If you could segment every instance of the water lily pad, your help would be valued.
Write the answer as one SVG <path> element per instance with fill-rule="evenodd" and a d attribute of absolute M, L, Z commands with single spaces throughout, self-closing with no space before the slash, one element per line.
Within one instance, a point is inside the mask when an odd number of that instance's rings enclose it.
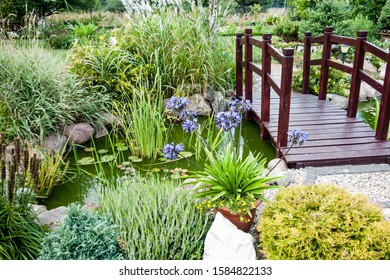
<path fill-rule="evenodd" d="M 116 168 L 119 168 L 120 169 L 124 167 L 125 166 L 120 164 L 116 166 L 118 167 Z"/>
<path fill-rule="evenodd" d="M 139 158 L 136 156 L 129 156 L 128 159 L 131 160 Z"/>
<path fill-rule="evenodd" d="M 132 159 L 132 161 L 138 163 L 136 162 L 141 162 L 144 160 L 141 158 L 136 158 Z"/>
<path fill-rule="evenodd" d="M 128 147 L 126 146 L 117 146 L 117 150 L 120 151 L 124 151 L 128 150 Z"/>
<path fill-rule="evenodd" d="M 86 165 L 93 164 L 95 160 L 94 159 L 93 157 L 85 157 L 80 159 L 79 158 L 78 164 L 82 165 Z"/>
<path fill-rule="evenodd" d="M 84 151 L 88 152 L 92 152 L 96 149 L 93 147 L 88 147 L 84 149 Z"/>
<path fill-rule="evenodd" d="M 133 167 L 129 167 L 124 170 L 128 171 L 132 173 L 135 173 L 136 171 Z"/>
<path fill-rule="evenodd" d="M 131 165 L 131 162 L 125 161 L 126 162 L 122 162 L 123 167 L 124 166 L 128 166 Z"/>
<path fill-rule="evenodd" d="M 111 161 L 115 159 L 115 156 L 113 155 L 105 155 L 101 157 L 100 160 L 102 162 L 107 162 Z"/>
<path fill-rule="evenodd" d="M 106 153 L 109 151 L 106 149 L 101 149 L 97 151 L 99 152 L 97 153 L 102 154 Z"/>
<path fill-rule="evenodd" d="M 135 173 L 128 170 L 126 170 L 125 169 L 124 174 L 131 175 L 133 175 Z"/>
<path fill-rule="evenodd" d="M 121 146 L 125 146 L 125 143 L 123 142 L 119 142 L 115 144 L 115 146 L 120 147 Z"/>
<path fill-rule="evenodd" d="M 160 168 L 154 168 L 150 171 L 152 172 L 156 172 L 155 173 L 162 171 L 161 170 Z"/>
<path fill-rule="evenodd" d="M 163 157 L 162 157 L 158 159 L 159 161 L 163 162 L 167 161 L 167 159 Z"/>

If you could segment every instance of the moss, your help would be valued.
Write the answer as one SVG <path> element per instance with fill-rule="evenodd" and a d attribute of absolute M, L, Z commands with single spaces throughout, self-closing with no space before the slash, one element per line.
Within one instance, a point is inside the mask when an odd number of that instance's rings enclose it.
<path fill-rule="evenodd" d="M 376 205 L 368 201 L 367 197 L 363 195 L 352 195 L 339 187 L 327 185 L 313 185 L 305 187 L 300 186 L 284 189 L 278 193 L 273 202 L 266 207 L 257 228 L 260 232 L 260 246 L 268 259 L 295 259 L 299 260 L 310 259 L 332 260 L 345 259 L 389 259 L 390 241 L 390 223 L 383 220 L 383 215 Z"/>

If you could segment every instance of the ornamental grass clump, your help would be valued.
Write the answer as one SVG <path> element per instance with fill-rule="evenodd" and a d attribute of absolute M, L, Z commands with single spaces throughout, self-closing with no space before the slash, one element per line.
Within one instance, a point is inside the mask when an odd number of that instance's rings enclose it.
<path fill-rule="evenodd" d="M 153 176 L 145 178 L 127 177 L 116 180 L 107 181 L 108 185 L 99 192 L 100 211 L 109 215 L 120 228 L 126 259 L 135 260 L 202 260 L 205 237 L 211 225 L 211 219 L 209 215 L 197 211 L 193 199 L 183 190 L 177 188 L 176 181 L 166 180 Z"/>
<path fill-rule="evenodd" d="M 359 194 L 351 194 L 337 186 L 327 185 L 311 185 L 290 187 L 279 191 L 274 200 L 266 206 L 257 227 L 260 234 L 260 249 L 265 255 L 267 259 L 288 260 L 390 260 L 390 221 L 383 221 L 383 215 L 378 207 L 369 201 L 366 196 Z"/>

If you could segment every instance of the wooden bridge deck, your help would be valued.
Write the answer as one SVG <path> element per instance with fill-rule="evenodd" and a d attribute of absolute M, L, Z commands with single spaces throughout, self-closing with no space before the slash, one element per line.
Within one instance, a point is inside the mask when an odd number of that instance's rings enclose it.
<path fill-rule="evenodd" d="M 317 96 L 309 94 L 292 93 L 291 100 L 289 129 L 300 129 L 309 133 L 309 141 L 300 147 L 294 147 L 285 155 L 285 159 L 290 168 L 298 168 L 308 166 L 322 166 L 350 164 L 390 163 L 390 142 L 385 140 L 375 140 L 375 131 L 358 118 L 350 118 L 346 116 L 346 111 L 334 105 L 326 100 L 318 100 Z M 279 98 L 275 93 L 271 97 L 270 121 L 263 124 L 271 136 L 271 141 L 275 144 L 277 141 Z M 260 112 L 261 108 L 260 94 L 253 94 L 253 104 L 254 120 L 261 126 Z M 288 147 L 280 149 L 283 155 L 287 152 Z"/>

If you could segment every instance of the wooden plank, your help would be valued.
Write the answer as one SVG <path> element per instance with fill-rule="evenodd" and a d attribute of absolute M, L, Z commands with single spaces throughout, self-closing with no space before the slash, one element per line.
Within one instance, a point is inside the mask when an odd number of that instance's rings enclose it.
<path fill-rule="evenodd" d="M 390 155 L 390 147 L 385 149 L 380 149 L 373 151 L 372 150 L 346 151 L 342 153 L 323 153 L 315 154 L 295 155 L 291 155 L 287 154 L 285 157 L 288 162 L 294 162 L 317 161 L 332 160 L 345 159 L 368 158 L 372 158 L 385 156 L 385 157 Z"/>
<path fill-rule="evenodd" d="M 294 147 L 289 150 L 288 155 L 309 154 L 326 153 L 333 152 L 356 151 L 368 150 L 372 151 L 374 149 L 389 149 L 390 147 L 390 143 L 382 142 L 380 143 L 370 143 L 362 144 L 346 145 L 334 146 L 328 147 L 330 146 L 320 147 L 304 147 L 306 146 L 298 147 Z M 287 152 L 288 148 L 284 148 L 280 150 L 282 150 L 283 154 Z"/>
<path fill-rule="evenodd" d="M 304 147 L 310 147 L 329 146 L 351 145 L 358 144 L 362 144 L 379 143 L 377 142 L 373 142 L 373 141 L 372 137 L 367 137 L 363 138 L 357 138 L 341 139 L 321 140 L 317 140 L 309 139 L 304 145 Z"/>
<path fill-rule="evenodd" d="M 330 133 L 341 133 L 360 132 L 374 132 L 372 131 L 374 130 L 367 126 L 367 127 L 362 126 L 360 127 L 337 128 L 326 129 L 324 129 L 320 126 L 318 127 L 309 131 L 307 131 L 309 134 L 310 135 L 325 134 Z M 274 134 L 277 130 L 274 126 L 273 128 L 269 128 L 269 132 L 272 134 Z"/>
<path fill-rule="evenodd" d="M 309 141 L 312 140 L 323 140 L 340 139 L 359 138 L 373 137 L 374 139 L 375 133 L 374 131 L 368 132 L 363 132 L 365 131 L 361 132 L 352 132 L 348 133 L 340 132 L 324 134 L 319 134 L 309 135 Z M 276 137 L 272 137 L 276 140 L 277 140 Z"/>
<path fill-rule="evenodd" d="M 291 121 L 290 124 L 290 129 L 296 129 L 307 130 L 311 129 L 316 128 L 320 125 L 324 128 L 332 128 L 334 124 L 344 125 L 345 129 L 346 128 L 352 123 L 359 123 L 364 124 L 364 123 L 357 119 L 353 119 L 347 120 L 349 119 L 341 120 L 336 119 L 334 120 L 318 120 L 312 119 L 314 120 L 300 121 Z M 278 124 L 274 123 L 276 122 L 264 122 L 264 124 L 267 128 L 271 128 Z"/>

